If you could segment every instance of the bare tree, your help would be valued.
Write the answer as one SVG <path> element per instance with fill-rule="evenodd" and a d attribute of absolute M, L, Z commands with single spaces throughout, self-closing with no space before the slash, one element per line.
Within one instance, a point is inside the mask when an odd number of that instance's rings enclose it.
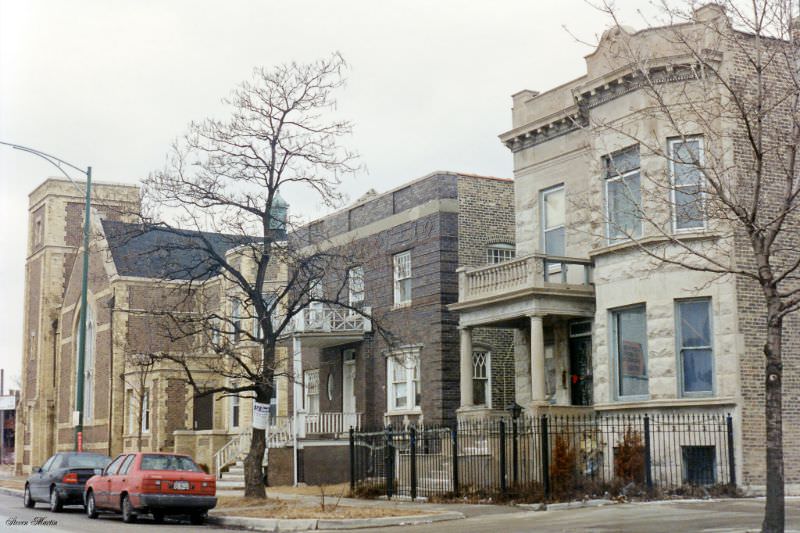
<path fill-rule="evenodd" d="M 798 3 L 790 0 L 761 0 L 750 3 L 725 0 L 696 9 L 688 2 L 679 7 L 666 0 L 661 3 L 662 26 L 634 33 L 620 25 L 615 8 L 606 2 L 597 7 L 613 20 L 613 27 L 604 34 L 610 70 L 618 69 L 620 79 L 609 84 L 620 95 L 639 89 L 644 97 L 624 116 L 609 117 L 594 109 L 593 94 L 575 95 L 580 112 L 575 123 L 590 132 L 603 167 L 597 171 L 617 184 L 605 191 L 590 190 L 575 203 L 595 214 L 581 224 L 596 237 L 613 243 L 629 241 L 657 267 L 671 266 L 709 274 L 708 283 L 724 278 L 763 296 L 765 377 L 766 465 L 767 500 L 762 530 L 771 532 L 785 529 L 782 409 L 783 357 L 786 320 L 800 308 L 800 184 L 797 165 L 800 142 L 800 35 L 793 17 L 798 14 Z M 621 145 L 637 145 L 636 174 L 632 174 L 627 152 L 613 152 Z M 605 145 L 602 139 L 612 139 L 615 146 Z M 612 208 L 598 204 L 604 197 Z"/>
<path fill-rule="evenodd" d="M 208 119 L 190 124 L 188 132 L 174 144 L 165 169 L 146 178 L 144 196 L 148 204 L 147 224 L 176 237 L 161 245 L 173 253 L 191 256 L 192 264 L 178 277 L 186 282 L 171 286 L 193 302 L 180 313 L 165 312 L 171 341 L 182 340 L 194 348 L 166 353 L 161 356 L 182 368 L 196 394 L 236 395 L 249 392 L 258 403 L 270 403 L 277 373 L 295 378 L 276 356 L 280 342 L 296 315 L 312 301 L 348 306 L 339 287 L 318 291 L 319 281 L 336 269 L 346 269 L 349 259 L 340 252 L 325 251 L 307 230 L 289 238 L 290 232 L 279 192 L 303 189 L 330 207 L 341 201 L 337 187 L 342 176 L 354 172 L 356 155 L 341 146 L 341 138 L 351 132 L 350 122 L 328 118 L 334 107 L 333 92 L 342 86 L 345 61 L 336 54 L 310 64 L 286 64 L 273 69 L 256 68 L 252 80 L 240 84 L 224 102 L 231 109 L 228 119 Z M 265 497 L 262 464 L 266 443 L 264 429 L 254 429 L 245 465 L 245 496 Z M 194 358 L 191 351 L 200 345 L 219 356 Z M 206 380 L 208 374 L 224 378 L 224 382 Z"/>

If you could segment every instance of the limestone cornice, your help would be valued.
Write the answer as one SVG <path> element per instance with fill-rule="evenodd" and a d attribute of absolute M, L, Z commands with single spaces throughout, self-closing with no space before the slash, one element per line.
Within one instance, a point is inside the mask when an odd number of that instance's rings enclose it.
<path fill-rule="evenodd" d="M 577 130 L 589 124 L 588 110 L 650 85 L 687 81 L 704 77 L 707 67 L 717 68 L 722 60 L 722 53 L 715 50 L 702 50 L 700 58 L 690 54 L 663 57 L 648 60 L 643 63 L 631 63 L 609 72 L 602 76 L 562 90 L 571 90 L 574 105 L 542 117 L 500 135 L 500 139 L 513 153 L 542 143 Z"/>

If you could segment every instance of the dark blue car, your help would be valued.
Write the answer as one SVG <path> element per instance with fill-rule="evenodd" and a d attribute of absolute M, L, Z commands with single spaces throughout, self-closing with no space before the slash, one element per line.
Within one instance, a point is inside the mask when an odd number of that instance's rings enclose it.
<path fill-rule="evenodd" d="M 48 459 L 42 467 L 34 467 L 31 474 L 26 482 L 24 492 L 24 506 L 32 509 L 38 501 L 49 503 L 50 510 L 54 512 L 60 512 L 64 505 L 84 505 L 83 492 L 86 481 L 95 474 L 101 472 L 111 461 L 110 457 L 102 454 L 82 452 L 59 452 Z"/>

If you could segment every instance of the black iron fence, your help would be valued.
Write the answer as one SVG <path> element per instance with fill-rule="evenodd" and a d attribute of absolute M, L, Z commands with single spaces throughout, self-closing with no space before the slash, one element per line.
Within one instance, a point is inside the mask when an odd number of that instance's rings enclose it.
<path fill-rule="evenodd" d="M 719 414 L 648 416 L 557 416 L 462 422 L 455 427 L 386 428 L 378 431 L 350 432 L 350 480 L 352 493 L 364 497 L 479 497 L 516 498 L 531 501 L 557 500 L 596 495 L 625 493 L 636 490 L 652 494 L 684 491 L 690 487 L 736 487 L 732 416 Z"/>

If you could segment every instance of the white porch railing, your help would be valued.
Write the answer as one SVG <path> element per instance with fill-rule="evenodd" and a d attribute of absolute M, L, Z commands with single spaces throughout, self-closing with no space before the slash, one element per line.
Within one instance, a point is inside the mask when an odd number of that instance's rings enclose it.
<path fill-rule="evenodd" d="M 361 428 L 361 423 L 362 413 L 323 412 L 323 413 L 301 415 L 305 420 L 305 434 L 341 434 L 347 432 L 352 427 L 357 430 Z"/>
<path fill-rule="evenodd" d="M 251 440 L 251 432 L 243 432 L 233 436 L 227 443 L 214 454 L 215 474 L 221 478 L 221 469 L 232 463 L 244 452 L 249 449 Z"/>
<path fill-rule="evenodd" d="M 364 332 L 372 332 L 372 325 L 370 317 L 371 309 L 365 306 L 360 314 L 350 309 L 329 304 L 312 304 L 304 309 L 294 317 L 291 329 L 294 333 L 312 332 L 333 333 Z"/>
<path fill-rule="evenodd" d="M 593 281 L 592 276 L 592 261 L 588 259 L 549 256 L 536 254 L 500 263 L 474 269 L 460 269 L 459 274 L 459 302 L 501 295 L 531 288 L 562 288 L 591 290 Z"/>

